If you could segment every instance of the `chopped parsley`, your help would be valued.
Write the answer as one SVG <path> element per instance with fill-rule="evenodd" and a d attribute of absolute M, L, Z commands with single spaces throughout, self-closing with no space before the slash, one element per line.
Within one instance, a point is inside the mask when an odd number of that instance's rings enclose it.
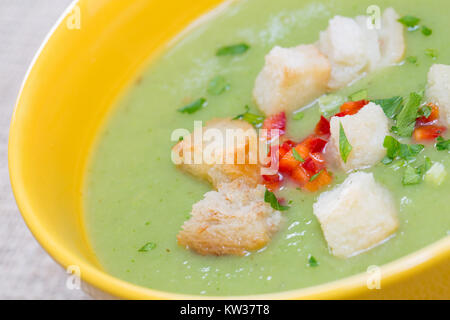
<path fill-rule="evenodd" d="M 295 120 L 302 120 L 304 117 L 304 113 L 302 112 L 298 112 L 294 114 L 293 113 L 292 119 Z"/>
<path fill-rule="evenodd" d="M 317 177 L 318 178 L 323 171 L 323 169 L 321 170 L 316 174 L 314 175 L 310 178 L 310 182 L 314 181 Z"/>
<path fill-rule="evenodd" d="M 399 96 L 397 96 L 387 99 L 383 99 L 373 100 L 374 103 L 381 106 L 381 107 L 388 118 L 394 119 L 402 109 L 403 102 L 403 98 Z"/>
<path fill-rule="evenodd" d="M 352 151 L 352 147 L 347 138 L 343 127 L 341 122 L 340 124 L 339 143 L 339 148 L 341 157 L 345 164 L 346 162 L 347 164 L 348 157 L 351 151 Z"/>
<path fill-rule="evenodd" d="M 420 106 L 423 96 L 420 94 L 414 92 L 411 93 L 407 103 L 402 109 L 399 113 L 396 118 L 396 125 L 395 130 L 397 134 L 403 137 L 410 137 L 414 130 L 415 124 Z"/>
<path fill-rule="evenodd" d="M 349 99 L 352 101 L 357 101 L 364 100 L 368 98 L 368 91 L 367 89 L 363 89 L 361 90 L 356 92 L 349 96 Z"/>
<path fill-rule="evenodd" d="M 315 267 L 319 266 L 319 264 L 317 260 L 314 256 L 310 255 L 309 254 L 308 261 L 308 266 L 311 267 Z"/>
<path fill-rule="evenodd" d="M 421 116 L 423 116 L 427 118 L 431 115 L 432 111 L 432 108 L 428 105 L 426 105 L 419 109 L 418 115 Z"/>
<path fill-rule="evenodd" d="M 283 211 L 285 211 L 289 209 L 291 207 L 287 206 L 282 206 L 279 202 L 274 193 L 266 189 L 264 196 L 264 200 L 267 204 L 268 202 L 274 210 Z"/>
<path fill-rule="evenodd" d="M 430 36 L 432 33 L 433 32 L 432 29 L 431 29 L 426 26 L 422 26 L 421 30 L 422 34 L 426 36 Z"/>
<path fill-rule="evenodd" d="M 407 166 L 402 179 L 402 184 L 405 185 L 413 185 L 418 184 L 421 182 L 422 178 L 422 176 L 419 169 L 415 168 L 411 166 Z"/>
<path fill-rule="evenodd" d="M 235 120 L 243 120 L 253 125 L 254 127 L 259 128 L 263 123 L 266 117 L 250 113 L 250 109 L 248 105 L 246 107 L 245 105 L 246 112 L 237 116 L 232 119 Z"/>
<path fill-rule="evenodd" d="M 225 46 L 217 50 L 216 55 L 219 56 L 235 55 L 239 55 L 243 54 L 249 50 L 250 48 L 250 46 L 245 43 L 242 43 L 238 44 L 229 46 Z"/>
<path fill-rule="evenodd" d="M 413 64 L 417 65 L 418 59 L 416 56 L 408 56 L 406 59 L 407 62 Z"/>
<path fill-rule="evenodd" d="M 439 137 L 437 138 L 437 142 L 435 146 L 438 151 L 441 151 L 450 150 L 450 139 L 448 140 L 443 139 L 445 138 Z"/>
<path fill-rule="evenodd" d="M 206 106 L 207 102 L 208 101 L 204 98 L 201 98 L 179 109 L 178 110 L 179 112 L 184 113 L 192 114 L 196 112 L 205 106 Z"/>
<path fill-rule="evenodd" d="M 230 85 L 227 83 L 226 79 L 222 76 L 217 76 L 210 81 L 208 87 L 207 92 L 212 95 L 219 95 L 230 89 Z"/>
<path fill-rule="evenodd" d="M 438 51 L 435 49 L 433 49 L 429 48 L 425 50 L 425 54 L 433 59 L 436 59 L 438 56 Z"/>
<path fill-rule="evenodd" d="M 416 17 L 410 15 L 406 15 L 397 20 L 407 27 L 411 29 L 413 29 L 417 27 L 420 21 L 420 19 Z"/>
<path fill-rule="evenodd" d="M 387 149 L 387 153 L 385 157 L 382 161 L 383 164 L 389 164 L 393 162 L 396 158 L 402 159 L 408 161 L 414 159 L 424 148 L 424 146 L 419 144 L 415 145 L 411 145 L 403 144 L 391 136 L 386 136 L 383 145 Z"/>
<path fill-rule="evenodd" d="M 157 244 L 153 242 L 149 242 L 147 243 L 142 247 L 137 251 L 139 252 L 148 252 L 156 248 Z"/>
<path fill-rule="evenodd" d="M 298 161 L 303 162 L 305 161 L 297 151 L 295 148 L 292 148 L 293 157 Z"/>

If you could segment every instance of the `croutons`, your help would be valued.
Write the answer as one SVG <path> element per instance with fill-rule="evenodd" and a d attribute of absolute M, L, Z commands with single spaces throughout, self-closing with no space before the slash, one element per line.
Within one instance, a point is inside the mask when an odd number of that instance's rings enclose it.
<path fill-rule="evenodd" d="M 245 179 L 237 179 L 230 183 L 220 183 L 217 191 L 212 191 L 205 194 L 204 199 L 193 205 L 191 217 L 183 226 L 177 237 L 179 244 L 193 250 L 202 255 L 244 255 L 247 251 L 257 250 L 265 246 L 271 239 L 273 235 L 279 228 L 282 221 L 281 213 L 273 209 L 264 199 L 265 188 L 261 184 L 256 187 L 249 185 Z"/>
<path fill-rule="evenodd" d="M 326 240 L 333 255 L 343 258 L 354 256 L 379 244 L 388 238 L 395 232 L 399 225 L 396 206 L 388 190 L 376 183 L 372 173 L 357 172 L 349 175 L 345 182 L 331 191 L 321 194 L 313 207 L 314 213 L 321 225 Z"/>
<path fill-rule="evenodd" d="M 381 24 L 381 28 L 382 29 L 378 30 L 380 47 L 381 53 L 381 59 L 379 65 L 381 67 L 392 65 L 399 62 L 403 59 L 406 49 L 406 44 L 404 34 L 404 26 L 397 20 L 401 17 L 397 13 L 393 8 L 387 8 L 384 12 L 382 16 Z"/>
<path fill-rule="evenodd" d="M 426 99 L 430 102 L 434 103 L 439 107 L 440 111 L 440 118 L 447 126 L 450 125 L 450 65 L 434 64 L 430 69 L 428 75 L 428 83 L 426 91 Z"/>
<path fill-rule="evenodd" d="M 343 117 L 332 117 L 330 123 L 331 138 L 327 151 L 336 162 L 346 171 L 364 168 L 371 166 L 379 162 L 386 154 L 386 150 L 383 146 L 384 139 L 389 133 L 389 120 L 385 115 L 381 107 L 371 102 L 365 106 L 356 114 Z M 345 163 L 340 154 L 340 124 L 342 124 L 345 135 L 352 148 L 352 149 Z"/>
<path fill-rule="evenodd" d="M 366 44 L 363 31 L 354 19 L 340 16 L 335 16 L 329 23 L 328 29 L 320 33 L 320 39 L 318 43 L 319 50 L 328 57 L 332 67 L 331 77 L 327 87 L 331 90 L 335 90 L 344 87 L 362 75 L 368 64 L 368 58 L 366 50 Z"/>
<path fill-rule="evenodd" d="M 256 79 L 253 95 L 256 102 L 260 109 L 267 115 L 271 115 L 276 114 L 282 111 L 293 111 L 303 106 L 317 98 L 326 91 L 328 81 L 330 77 L 330 64 L 324 55 L 313 45 L 302 45 L 294 48 L 287 48 L 275 47 L 265 58 L 266 62 L 263 69 Z"/>
<path fill-rule="evenodd" d="M 172 151 L 178 160 L 177 166 L 184 171 L 189 173 L 199 178 L 207 180 L 215 186 L 221 182 L 233 180 L 240 177 L 244 177 L 255 185 L 261 180 L 260 171 L 260 167 L 258 163 L 257 138 L 256 130 L 247 122 L 241 120 L 221 119 L 215 119 L 208 122 L 199 133 L 200 137 L 195 139 L 195 132 L 188 136 L 174 146 Z M 232 135 L 240 135 L 242 139 L 231 139 L 235 142 L 227 146 L 227 137 L 232 137 Z M 199 162 L 195 163 L 195 152 L 199 153 Z"/>

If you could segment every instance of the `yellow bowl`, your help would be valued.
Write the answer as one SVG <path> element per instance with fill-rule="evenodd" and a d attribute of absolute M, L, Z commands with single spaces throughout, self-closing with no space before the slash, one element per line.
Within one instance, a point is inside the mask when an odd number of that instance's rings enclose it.
<path fill-rule="evenodd" d="M 96 135 L 111 107 L 149 61 L 173 39 L 201 16 L 215 8 L 222 7 L 222 0 L 171 0 L 167 1 L 149 0 L 80 0 L 72 5 L 62 17 L 37 55 L 29 71 L 20 94 L 12 121 L 9 144 L 9 162 L 12 187 L 19 207 L 26 222 L 36 238 L 52 257 L 65 267 L 74 265 L 80 268 L 82 279 L 93 287 L 114 297 L 135 299 L 152 298 L 157 299 L 202 298 L 158 291 L 138 286 L 116 278 L 104 272 L 97 261 L 87 241 L 82 219 L 82 187 L 89 153 L 94 146 Z M 247 297 L 268 299 L 323 298 L 450 298 L 450 236 L 429 247 L 382 267 L 381 290 L 368 290 L 367 285 L 367 275 L 363 274 L 315 287 L 280 293 Z"/>

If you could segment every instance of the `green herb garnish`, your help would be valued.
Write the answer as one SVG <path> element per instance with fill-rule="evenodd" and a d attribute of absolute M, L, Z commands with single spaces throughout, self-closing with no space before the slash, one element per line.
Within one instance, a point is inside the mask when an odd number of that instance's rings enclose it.
<path fill-rule="evenodd" d="M 292 117 L 293 120 L 302 120 L 304 117 L 306 115 L 302 112 L 299 112 L 295 113 Z"/>
<path fill-rule="evenodd" d="M 422 34 L 426 36 L 430 36 L 432 33 L 433 32 L 432 29 L 431 29 L 426 26 L 422 26 L 421 30 Z"/>
<path fill-rule="evenodd" d="M 156 243 L 152 242 L 149 242 L 147 243 L 142 247 L 137 251 L 139 252 L 148 252 L 156 248 Z"/>
<path fill-rule="evenodd" d="M 397 158 L 403 159 L 408 161 L 413 159 L 424 149 L 424 145 L 411 145 L 403 144 L 391 136 L 386 136 L 383 145 L 387 149 L 387 153 L 385 157 L 381 162 L 386 165 L 391 163 Z"/>
<path fill-rule="evenodd" d="M 202 108 L 206 105 L 207 101 L 205 98 L 201 98 L 197 100 L 177 110 L 182 113 L 186 113 L 191 114 L 196 112 Z"/>
<path fill-rule="evenodd" d="M 265 202 L 270 204 L 273 209 L 280 211 L 285 211 L 289 209 L 289 206 L 282 206 L 279 202 L 274 193 L 266 189 L 264 197 L 264 200 Z"/>
<path fill-rule="evenodd" d="M 409 28 L 413 28 L 417 27 L 420 21 L 420 19 L 416 17 L 410 15 L 407 15 L 397 20 L 404 25 Z"/>
<path fill-rule="evenodd" d="M 323 171 L 323 169 L 321 170 L 316 174 L 311 177 L 309 181 L 311 182 L 315 180 L 315 179 L 319 177 L 319 176 Z"/>
<path fill-rule="evenodd" d="M 220 48 L 216 53 L 217 56 L 236 55 L 240 55 L 243 54 L 249 50 L 250 48 L 250 46 L 244 43 L 240 43 L 235 45 L 227 46 Z"/>
<path fill-rule="evenodd" d="M 450 139 L 448 140 L 446 140 L 442 137 L 438 137 L 437 140 L 437 142 L 435 146 L 438 151 L 441 151 L 450 150 Z"/>
<path fill-rule="evenodd" d="M 403 177 L 402 181 L 403 185 L 413 185 L 418 184 L 421 182 L 422 178 L 422 176 L 419 170 L 411 166 L 407 166 L 405 171 Z"/>
<path fill-rule="evenodd" d="M 417 64 L 418 58 L 415 56 L 410 56 L 406 58 L 406 61 L 409 63 L 418 65 Z"/>
<path fill-rule="evenodd" d="M 230 85 L 227 83 L 226 79 L 222 76 L 217 76 L 210 81 L 208 87 L 207 92 L 212 95 L 219 95 L 230 89 Z"/>
<path fill-rule="evenodd" d="M 305 161 L 297 151 L 295 148 L 292 148 L 293 157 L 298 161 L 303 162 Z"/>
<path fill-rule="evenodd" d="M 407 103 L 402 109 L 398 115 L 396 119 L 397 119 L 396 124 L 396 133 L 401 136 L 406 137 L 410 137 L 413 133 L 418 112 L 423 96 L 417 93 L 411 93 Z"/>
<path fill-rule="evenodd" d="M 266 117 L 250 113 L 249 111 L 250 109 L 248 105 L 246 107 L 245 105 L 246 112 L 237 116 L 232 119 L 235 120 L 243 120 L 253 125 L 254 127 L 259 128 L 263 123 Z"/>
<path fill-rule="evenodd" d="M 311 255 L 309 255 L 308 260 L 308 266 L 311 267 L 315 267 L 319 266 L 319 264 L 315 257 Z"/>
<path fill-rule="evenodd" d="M 368 97 L 368 91 L 367 89 L 363 89 L 361 90 L 356 92 L 349 96 L 349 98 L 351 101 L 355 101 L 366 100 Z"/>
<path fill-rule="evenodd" d="M 432 108 L 430 106 L 426 105 L 419 109 L 418 115 L 421 116 L 423 116 L 427 118 L 431 115 L 432 111 Z"/>
<path fill-rule="evenodd" d="M 438 51 L 435 49 L 430 49 L 430 48 L 425 50 L 425 54 L 433 59 L 436 59 L 438 56 Z"/>
<path fill-rule="evenodd" d="M 387 99 L 383 99 L 373 100 L 374 104 L 380 105 L 387 117 L 394 119 L 398 114 L 401 111 L 403 102 L 403 98 L 399 96 L 397 96 Z"/>
<path fill-rule="evenodd" d="M 346 163 L 349 155 L 352 150 L 352 147 L 347 138 L 343 127 L 341 122 L 340 124 L 339 143 L 339 148 L 341 157 L 344 162 L 345 163 Z"/>

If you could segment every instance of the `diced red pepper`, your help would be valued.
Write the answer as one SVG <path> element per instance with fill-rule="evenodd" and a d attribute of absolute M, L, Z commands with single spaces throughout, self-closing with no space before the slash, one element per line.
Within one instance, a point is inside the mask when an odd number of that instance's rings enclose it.
<path fill-rule="evenodd" d="M 286 117 L 285 112 L 281 112 L 281 113 L 276 114 L 269 117 L 265 119 L 262 128 L 268 130 L 267 137 L 268 141 L 275 137 L 271 137 L 271 131 L 269 130 L 278 129 L 279 131 L 279 136 L 281 136 L 285 134 L 286 130 Z"/>
<path fill-rule="evenodd" d="M 343 104 L 340 108 L 340 112 L 334 116 L 340 117 L 343 117 L 349 115 L 353 115 L 357 113 L 365 106 L 370 102 L 366 100 L 362 100 L 358 101 L 350 101 Z"/>
<path fill-rule="evenodd" d="M 330 135 L 330 122 L 323 116 L 321 116 L 321 117 L 315 128 L 315 133 L 320 136 L 325 135 Z"/>
<path fill-rule="evenodd" d="M 427 117 L 423 116 L 419 117 L 416 121 L 416 126 L 432 125 L 433 124 L 439 119 L 439 107 L 434 104 L 431 103 L 427 105 L 430 107 L 431 107 L 431 114 Z"/>
<path fill-rule="evenodd" d="M 301 166 L 299 166 L 292 172 L 291 177 L 294 181 L 296 183 L 300 186 L 302 187 L 310 180 L 310 176 L 306 170 Z"/>
<path fill-rule="evenodd" d="M 431 125 L 427 125 L 429 126 L 425 126 L 417 127 L 414 131 L 413 136 L 415 140 L 419 142 L 422 141 L 428 141 L 433 140 L 442 135 L 446 131 L 446 127 Z"/>
<path fill-rule="evenodd" d="M 328 142 L 325 140 L 312 136 L 308 138 L 303 142 L 306 147 L 307 147 L 310 153 L 315 153 L 322 152 Z"/>
<path fill-rule="evenodd" d="M 307 189 L 306 190 L 311 192 L 315 192 L 324 187 L 332 183 L 332 177 L 325 168 L 319 174 L 317 177 L 315 177 L 313 181 L 308 181 L 304 186 L 303 184 L 303 189 Z"/>

